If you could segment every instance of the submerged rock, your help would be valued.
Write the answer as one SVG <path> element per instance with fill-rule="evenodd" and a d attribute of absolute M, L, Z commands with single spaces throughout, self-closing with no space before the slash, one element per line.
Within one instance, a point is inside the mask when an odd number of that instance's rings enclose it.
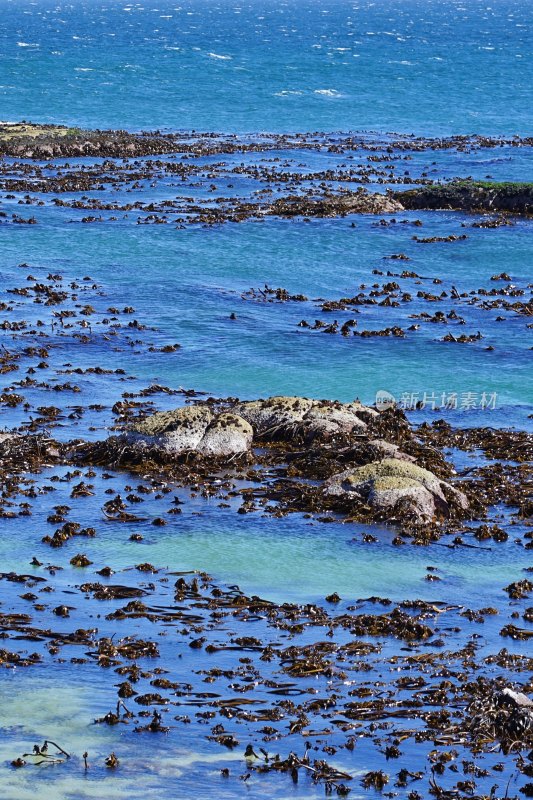
<path fill-rule="evenodd" d="M 381 461 L 372 463 L 353 469 L 349 469 L 334 475 L 325 482 L 323 490 L 326 496 L 357 500 L 366 503 L 380 516 L 388 518 L 394 517 L 397 511 L 408 512 L 421 522 L 428 522 L 436 517 L 447 518 L 457 510 L 465 511 L 469 506 L 465 495 L 427 470 L 400 458 L 386 458 Z"/>

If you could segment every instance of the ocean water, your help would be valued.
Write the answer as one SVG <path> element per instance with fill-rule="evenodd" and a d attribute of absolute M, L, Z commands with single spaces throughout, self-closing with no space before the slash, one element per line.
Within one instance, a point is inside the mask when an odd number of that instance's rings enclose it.
<path fill-rule="evenodd" d="M 102 212 L 99 223 L 82 224 L 87 211 L 54 205 L 46 194 L 43 206 L 21 207 L 25 193 L 1 191 L 0 212 L 34 215 L 37 225 L 15 225 L 1 218 L 0 301 L 31 274 L 38 280 L 60 273 L 65 283 L 91 276 L 82 299 L 95 307 L 94 326 L 84 343 L 54 329 L 44 307 L 20 302 L 15 314 L 33 324 L 43 316 L 46 334 L 55 337 L 45 377 L 51 381 L 74 380 L 81 394 L 23 390 L 33 409 L 53 402 L 61 411 L 55 437 L 103 439 L 117 420 L 111 408 L 124 394 L 156 384 L 196 390 L 213 396 L 250 398 L 280 393 L 373 402 L 379 389 L 416 399 L 457 393 L 459 408 L 411 413 L 414 422 L 442 417 L 459 426 L 532 427 L 531 331 L 524 315 L 479 309 L 467 300 L 427 304 L 416 293 L 500 288 L 490 277 L 505 271 L 526 295 L 531 279 L 533 222 L 526 218 L 496 229 L 471 228 L 475 216 L 450 212 L 408 212 L 388 226 L 373 216 L 305 220 L 269 218 L 219 225 L 137 225 L 138 213 Z M 391 132 L 423 136 L 531 134 L 533 4 L 514 0 L 436 0 L 223 2 L 0 0 L 0 118 L 130 130 L 210 131 L 247 137 L 263 133 L 320 131 L 321 147 L 310 151 L 294 142 L 286 150 L 197 158 L 198 174 L 190 181 L 172 181 L 164 171 L 139 185 L 61 195 L 72 202 L 86 195 L 110 202 L 152 201 L 187 196 L 204 201 L 233 193 L 248 198 L 265 185 L 234 167 L 272 166 L 276 158 L 300 173 L 340 168 L 349 156 L 364 164 L 370 151 L 329 152 L 329 144 L 354 131 L 387 155 Z M 488 549 L 394 548 L 391 528 L 373 527 L 376 543 L 363 542 L 368 526 L 319 522 L 296 514 L 280 520 L 257 514 L 240 515 L 182 491 L 183 513 L 162 529 L 150 525 L 158 504 L 145 502 L 141 545 L 129 540 L 130 529 L 102 517 L 106 488 L 125 492 L 126 476 L 115 475 L 111 482 L 97 469 L 94 497 L 81 499 L 74 518 L 99 530 L 86 548 L 96 567 L 106 562 L 120 570 L 144 560 L 174 570 L 207 570 L 219 580 L 278 601 L 314 602 L 337 590 L 345 602 L 371 595 L 497 606 L 507 583 L 521 578 L 530 553 L 513 541 L 527 531 L 503 508 L 493 509 L 493 518 L 510 532 L 509 541 Z M 206 742 L 202 725 L 191 726 L 190 736 L 170 735 L 148 757 L 131 732 L 90 724 L 114 703 L 108 678 L 88 669 L 81 687 L 77 665 L 54 662 L 45 666 L 1 674 L 0 798 L 57 800 L 182 796 L 211 797 L 214 780 L 220 798 L 265 796 L 261 781 L 218 787 L 221 766 L 243 771 L 242 756 Z M 449 328 L 425 323 L 405 337 L 346 338 L 308 331 L 297 323 L 331 318 L 320 307 L 323 299 L 339 299 L 390 279 L 414 295 L 412 303 L 398 308 L 365 306 L 357 317 L 360 330 L 413 324 L 412 315 L 455 307 L 466 322 L 456 333 L 481 331 L 484 339 L 465 346 L 440 341 Z M 507 146 L 490 149 L 403 150 L 411 176 L 533 180 L 532 148 Z M 41 542 L 52 506 L 69 501 L 71 485 L 58 479 L 52 496 L 42 490 L 30 516 L 2 522 L 0 549 L 2 571 L 26 572 L 32 556 L 50 562 L 50 549 Z M 56 736 L 67 741 L 79 760 L 71 769 L 10 770 L 8 762 L 35 741 Z M 109 307 L 134 306 L 137 320 L 151 329 L 140 337 L 157 348 L 172 342 L 182 347 L 164 355 L 120 336 L 113 347 L 98 329 Z M 83 775 L 78 756 L 86 747 L 99 764 L 112 749 L 120 750 L 123 766 L 111 780 L 102 767 Z M 68 562 L 79 546 L 72 542 L 53 554 L 61 593 L 81 580 Z M 265 303 L 249 298 L 247 290 L 267 285 L 307 295 L 307 302 Z M 323 788 L 276 782 L 268 788 L 274 798 L 323 797 Z M 127 379 L 104 375 L 62 376 L 68 365 L 125 369 Z M 355 775 L 381 764 L 361 743 L 353 769 Z M 23 408 L 1 408 L 0 426 L 13 427 L 25 419 Z M 483 629 L 485 647 L 500 649 L 496 623 Z M 415 233 L 425 237 L 468 236 L 466 240 L 421 244 L 412 239 Z M 154 408 L 173 407 L 184 397 L 154 394 Z M 65 475 L 62 469 L 46 471 L 36 480 L 39 488 Z M 429 585 L 424 581 L 428 564 L 439 568 L 442 581 Z M 225 161 L 212 194 L 209 166 Z M 76 417 L 76 404 L 92 402 L 104 406 Z M 386 277 L 405 268 L 420 274 L 420 279 Z M 528 643 L 504 641 L 512 652 L 527 652 Z M 494 408 L 482 408 L 482 396 L 494 396 Z M 482 459 L 476 452 L 462 458 L 474 466 Z M 272 183 L 274 193 L 287 191 L 281 179 Z M 400 252 L 410 259 L 406 264 L 388 258 Z M 371 796 L 354 783 L 353 797 Z M 91 159 L 76 159 L 78 166 L 91 167 Z M 367 188 L 384 191 L 385 182 Z M 351 312 L 338 312 L 341 323 Z"/>
<path fill-rule="evenodd" d="M 55 0 L 3 0 L 0 36 L 0 118 L 13 119 L 27 118 L 92 127 L 195 129 L 243 132 L 371 129 L 439 135 L 453 133 L 530 134 L 532 3 L 515 0 L 387 0 L 383 2 L 344 0 L 254 0 L 250 2 L 201 0 L 144 2 L 81 0 L 66 3 Z"/>

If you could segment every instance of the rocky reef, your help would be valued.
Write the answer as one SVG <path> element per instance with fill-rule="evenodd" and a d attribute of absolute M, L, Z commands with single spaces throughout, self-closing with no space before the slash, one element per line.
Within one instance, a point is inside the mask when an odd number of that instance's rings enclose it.
<path fill-rule="evenodd" d="M 469 502 L 466 495 L 447 482 L 453 471 L 440 454 L 423 447 L 417 440 L 401 411 L 380 412 L 355 401 L 347 403 L 298 397 L 275 396 L 263 399 L 241 402 L 199 402 L 170 411 L 158 412 L 132 423 L 121 434 L 85 447 L 83 458 L 89 462 L 144 470 L 149 462 L 170 470 L 177 470 L 185 482 L 203 470 L 228 468 L 236 460 L 242 464 L 256 464 L 264 492 L 277 502 L 279 508 L 289 507 L 293 510 L 332 511 L 361 519 L 430 525 L 440 520 L 460 519 L 469 515 Z M 266 474 L 273 465 L 287 475 L 286 493 L 266 481 Z"/>
<path fill-rule="evenodd" d="M 135 157 L 173 152 L 177 148 L 176 137 L 156 133 L 132 133 L 121 130 L 86 130 L 55 125 L 45 125 L 22 122 L 13 124 L 5 123 L 0 124 L 0 156 L 34 159 L 44 159 L 87 156 L 106 157 Z"/>
<path fill-rule="evenodd" d="M 404 210 L 402 204 L 391 196 L 379 193 L 369 193 L 361 187 L 357 192 L 349 192 L 339 196 L 334 195 L 311 199 L 297 196 L 289 196 L 275 201 L 268 210 L 267 214 L 285 217 L 290 217 L 299 215 L 306 216 L 330 217 L 356 213 L 369 213 L 373 214 L 396 213 Z"/>
<path fill-rule="evenodd" d="M 250 452 L 254 440 L 268 439 L 273 440 L 293 439 L 298 436 L 308 443 L 316 438 L 326 440 L 336 435 L 350 435 L 354 429 L 366 429 L 364 418 L 378 413 L 356 402 L 344 404 L 339 402 L 314 400 L 302 397 L 290 397 L 278 396 L 260 400 L 238 403 L 225 410 L 215 410 L 203 404 L 197 404 L 166 412 L 160 412 L 132 425 L 131 429 L 124 434 L 125 440 L 137 446 L 159 447 L 165 451 L 177 456 L 194 453 L 218 458 Z"/>

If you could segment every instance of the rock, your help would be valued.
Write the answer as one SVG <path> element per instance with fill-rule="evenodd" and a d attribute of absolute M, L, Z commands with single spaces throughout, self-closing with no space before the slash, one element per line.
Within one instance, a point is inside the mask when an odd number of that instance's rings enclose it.
<path fill-rule="evenodd" d="M 298 195 L 291 195 L 280 198 L 270 205 L 266 213 L 286 217 L 301 215 L 305 216 L 330 217 L 355 213 L 368 213 L 373 214 L 396 213 L 404 210 L 402 203 L 396 198 L 379 192 L 369 193 L 361 186 L 356 192 L 345 192 L 339 195 L 324 195 L 314 198 L 303 197 Z"/>
<path fill-rule="evenodd" d="M 454 180 L 447 184 L 434 184 L 425 186 L 412 190 L 397 192 L 393 194 L 395 200 L 400 202 L 406 209 L 450 209 L 466 211 L 489 212 L 504 212 L 529 215 L 533 214 L 533 183 L 507 182 L 501 183 L 489 181 L 475 181 L 467 180 Z"/>
<path fill-rule="evenodd" d="M 203 455 L 217 457 L 230 456 L 246 452 L 251 448 L 253 437 L 253 428 L 246 420 L 236 414 L 228 413 L 222 413 L 208 425 L 204 435 L 197 447 L 197 452 Z"/>
<path fill-rule="evenodd" d="M 235 406 L 232 411 L 247 421 L 253 428 L 255 435 L 259 437 L 272 437 L 281 429 L 285 430 L 302 422 L 305 413 L 311 409 L 314 401 L 301 397 L 275 396 L 269 398 L 241 403 Z"/>
<path fill-rule="evenodd" d="M 379 412 L 375 409 L 364 405 L 357 399 L 349 403 L 343 404 L 344 408 L 352 410 L 359 417 L 365 422 L 369 422 L 373 419 L 379 416 Z"/>
<path fill-rule="evenodd" d="M 304 436 L 307 441 L 316 439 L 328 439 L 336 435 L 348 435 L 355 429 L 362 431 L 367 427 L 363 415 L 369 417 L 376 412 L 363 406 L 357 401 L 345 404 L 335 401 L 317 400 L 299 397 L 278 396 L 239 404 L 233 408 L 234 412 L 249 422 L 254 430 L 254 435 L 260 438 L 292 438 L 297 435 Z"/>
<path fill-rule="evenodd" d="M 151 446 L 157 446 L 168 452 L 178 454 L 197 449 L 209 425 L 213 419 L 213 415 L 208 407 L 201 405 L 192 405 L 165 412 L 159 412 L 134 425 L 128 435 L 129 440 L 133 443 L 144 443 Z"/>
<path fill-rule="evenodd" d="M 246 452 L 251 448 L 253 437 L 253 428 L 246 420 L 236 414 L 225 412 L 216 415 L 206 405 L 192 405 L 169 411 L 156 413 L 133 425 L 126 435 L 128 443 L 135 446 L 156 447 L 174 455 L 195 452 L 203 456 L 220 457 L 227 457 Z"/>
<path fill-rule="evenodd" d="M 415 462 L 415 457 L 401 451 L 398 445 L 388 442 L 383 439 L 374 439 L 369 440 L 369 444 L 374 450 L 377 459 L 392 458 L 410 462 Z"/>
<path fill-rule="evenodd" d="M 304 416 L 304 421 L 311 423 L 311 428 L 318 433 L 322 430 L 329 432 L 340 433 L 350 433 L 356 428 L 363 430 L 366 428 L 366 423 L 359 417 L 354 409 L 347 405 L 336 403 L 316 403 Z"/>
<path fill-rule="evenodd" d="M 455 509 L 466 510 L 468 503 L 465 495 L 427 470 L 399 458 L 386 458 L 381 461 L 372 463 L 334 475 L 325 482 L 323 489 L 326 496 L 357 500 L 367 504 L 382 518 L 392 519 L 396 513 L 407 512 L 413 514 L 419 522 L 429 522 L 435 517 L 450 517 Z"/>
<path fill-rule="evenodd" d="M 228 457 L 249 451 L 254 439 L 265 439 L 291 440 L 299 436 L 308 444 L 316 440 L 325 441 L 338 436 L 349 437 L 353 431 L 363 432 L 367 425 L 363 418 L 370 419 L 378 413 L 357 402 L 343 404 L 337 401 L 316 400 L 300 397 L 277 396 L 264 399 L 239 403 L 228 410 L 219 413 L 204 405 L 191 405 L 174 410 L 156 413 L 133 425 L 126 435 L 126 442 L 135 447 L 157 447 L 168 453 L 177 455 L 195 451 L 203 456 Z"/>
<path fill-rule="evenodd" d="M 519 708 L 524 708 L 533 709 L 533 701 L 528 696 L 521 692 L 517 692 L 509 687 L 505 687 L 501 693 L 501 698 L 503 702 Z"/>

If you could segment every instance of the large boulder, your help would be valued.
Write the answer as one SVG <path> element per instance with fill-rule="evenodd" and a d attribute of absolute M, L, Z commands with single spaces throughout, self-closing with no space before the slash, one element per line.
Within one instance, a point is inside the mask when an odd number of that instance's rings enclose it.
<path fill-rule="evenodd" d="M 251 448 L 253 437 L 253 430 L 251 425 L 240 416 L 230 413 L 222 413 L 210 423 L 197 447 L 197 452 L 205 456 L 222 457 L 228 457 L 247 452 Z"/>
<path fill-rule="evenodd" d="M 177 455 L 195 452 L 201 455 L 213 457 L 228 457 L 247 452 L 251 447 L 253 436 L 252 426 L 242 418 L 235 414 L 229 413 L 214 414 L 211 409 L 204 405 L 192 405 L 170 411 L 156 413 L 133 425 L 126 435 L 129 443 L 139 447 L 157 447 L 170 454 Z"/>
<path fill-rule="evenodd" d="M 128 434 L 129 440 L 133 443 L 144 443 L 150 446 L 157 446 L 168 452 L 179 454 L 196 449 L 202 440 L 209 424 L 213 419 L 213 415 L 210 409 L 204 405 L 192 405 L 170 411 L 156 413 L 133 425 Z"/>
<path fill-rule="evenodd" d="M 437 517 L 446 518 L 457 512 L 465 511 L 468 507 L 468 501 L 464 494 L 439 478 L 429 471 L 401 458 L 387 458 L 354 469 L 350 469 L 334 475 L 324 483 L 323 490 L 327 497 L 337 497 L 343 502 L 352 500 L 363 502 L 382 518 L 391 519 L 406 513 L 411 515 L 421 522 L 429 522 Z"/>

